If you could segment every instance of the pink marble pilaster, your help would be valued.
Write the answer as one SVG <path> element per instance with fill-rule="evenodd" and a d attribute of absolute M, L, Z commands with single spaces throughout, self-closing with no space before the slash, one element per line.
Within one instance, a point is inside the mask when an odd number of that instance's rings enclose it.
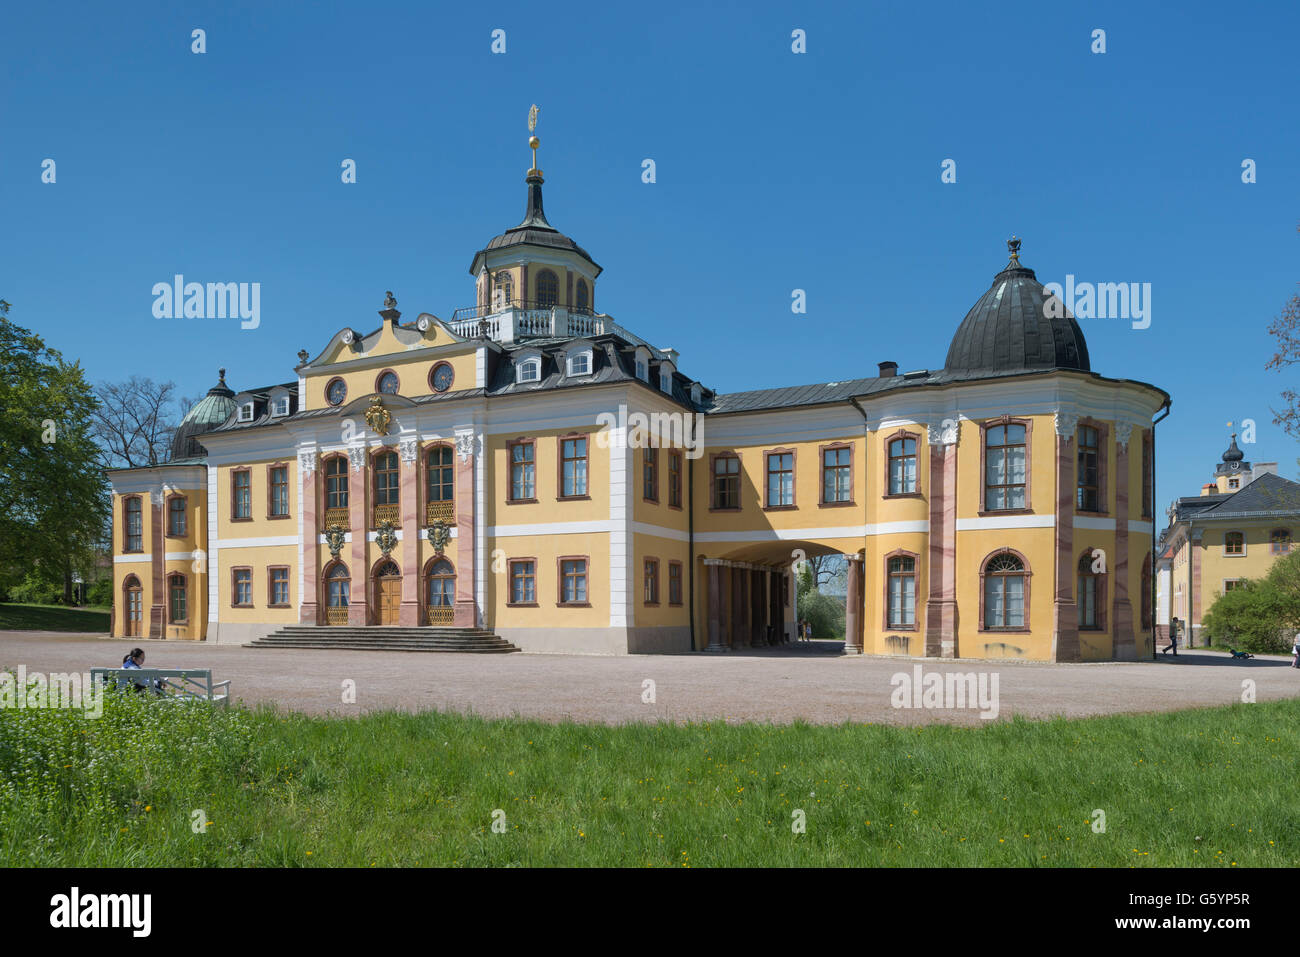
<path fill-rule="evenodd" d="M 300 489 L 299 500 L 303 518 L 303 589 L 300 598 L 300 623 L 314 625 L 319 623 L 319 601 L 318 594 L 321 570 L 319 566 L 319 536 L 321 531 L 318 520 L 320 496 L 320 483 L 317 453 L 313 450 L 305 456 L 300 454 L 299 461 Z"/>
<path fill-rule="evenodd" d="M 400 506 L 402 539 L 398 546 L 403 583 L 398 622 L 401 627 L 416 627 L 420 624 L 421 578 L 418 557 L 419 542 L 418 443 L 412 439 L 400 443 Z"/>
<path fill-rule="evenodd" d="M 1073 553 L 1073 526 L 1076 493 L 1075 426 L 1071 419 L 1063 436 L 1059 427 L 1056 438 L 1056 485 L 1054 590 L 1052 646 L 1052 660 L 1060 662 L 1074 662 L 1080 660 L 1077 605 L 1074 597 L 1075 567 L 1076 559 Z"/>
<path fill-rule="evenodd" d="M 477 438 L 468 432 L 457 435 L 455 474 L 455 518 L 457 533 L 455 544 L 456 585 L 453 623 L 454 627 L 471 628 L 479 625 L 476 600 L 476 574 L 475 537 L 476 515 L 475 476 Z"/>
<path fill-rule="evenodd" d="M 1112 568 L 1107 568 L 1114 581 L 1113 596 L 1113 657 L 1119 660 L 1135 660 L 1137 655 L 1133 621 L 1132 604 L 1128 593 L 1129 555 L 1128 526 L 1129 506 L 1129 468 L 1127 443 L 1116 443 L 1116 513 L 1115 554 Z M 1141 431 L 1135 431 L 1136 440 L 1141 441 Z"/>
<path fill-rule="evenodd" d="M 369 573 L 367 540 L 371 491 L 369 456 L 361 449 L 359 456 L 350 456 L 349 495 L 349 513 L 352 542 L 350 552 L 349 570 L 351 582 L 350 587 L 348 624 L 355 626 L 369 625 L 369 590 L 371 578 Z"/>

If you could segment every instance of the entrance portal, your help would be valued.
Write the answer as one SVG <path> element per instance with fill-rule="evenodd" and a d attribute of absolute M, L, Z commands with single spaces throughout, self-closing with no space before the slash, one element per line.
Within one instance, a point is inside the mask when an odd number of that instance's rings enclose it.
<path fill-rule="evenodd" d="M 401 601 L 402 581 L 400 571 L 394 562 L 387 562 L 378 570 L 376 578 L 377 616 L 377 625 L 397 625 L 399 621 L 399 613 Z"/>

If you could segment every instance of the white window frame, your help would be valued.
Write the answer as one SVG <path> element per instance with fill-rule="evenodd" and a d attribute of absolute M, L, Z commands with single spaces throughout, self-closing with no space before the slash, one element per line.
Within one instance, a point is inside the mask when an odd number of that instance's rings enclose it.
<path fill-rule="evenodd" d="M 581 349 L 568 354 L 566 374 L 571 377 L 591 375 L 594 369 L 593 350 L 589 349 Z M 579 371 L 574 365 L 579 361 L 585 362 L 586 368 Z"/>
<path fill-rule="evenodd" d="M 254 420 L 255 416 L 255 409 L 254 402 L 251 400 L 240 405 L 239 409 L 238 418 L 238 422 L 250 422 Z"/>
<path fill-rule="evenodd" d="M 516 367 L 516 383 L 521 384 L 526 384 L 540 382 L 541 378 L 541 355 L 536 353 L 532 353 L 521 356 L 518 360 Z M 531 371 L 531 375 L 525 374 Z"/>

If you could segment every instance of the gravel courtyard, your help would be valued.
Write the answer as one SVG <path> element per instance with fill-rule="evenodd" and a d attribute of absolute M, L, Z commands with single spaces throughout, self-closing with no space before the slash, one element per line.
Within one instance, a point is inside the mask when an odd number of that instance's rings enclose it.
<path fill-rule="evenodd" d="M 120 640 L 53 633 L 0 631 L 0 671 L 24 665 L 28 672 L 83 672 L 94 666 L 116 666 L 134 644 L 147 650 L 146 668 L 212 668 L 217 679 L 231 678 L 234 698 L 248 704 L 268 703 L 302 712 L 350 714 L 375 710 L 452 710 L 485 715 L 618 724 L 635 721 L 772 721 L 982 724 L 977 708 L 892 708 L 893 675 L 925 672 L 998 675 L 999 720 L 1015 715 L 1035 718 L 1059 715 L 1070 717 L 1215 706 L 1241 701 L 1245 678 L 1254 681 L 1257 701 L 1300 696 L 1300 671 L 1289 668 L 1290 658 L 1269 657 L 1237 662 L 1214 652 L 1194 651 L 1154 662 L 1057 665 L 999 661 L 946 661 L 842 656 L 840 643 L 825 643 L 717 656 L 708 655 L 605 657 L 519 654 L 499 655 L 255 649 L 181 641 Z M 346 680 L 355 682 L 356 704 L 342 703 Z M 654 703 L 643 702 L 647 679 L 653 681 Z"/>

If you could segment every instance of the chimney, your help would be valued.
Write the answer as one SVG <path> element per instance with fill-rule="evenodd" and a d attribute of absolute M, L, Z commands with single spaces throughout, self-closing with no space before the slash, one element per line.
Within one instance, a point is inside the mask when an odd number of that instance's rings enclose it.
<path fill-rule="evenodd" d="M 879 378 L 885 378 L 897 376 L 898 367 L 898 363 L 893 361 L 884 361 L 878 363 L 879 371 Z"/>
<path fill-rule="evenodd" d="M 679 362 L 679 353 L 677 350 L 670 347 L 665 347 L 660 349 L 675 366 L 677 366 Z"/>

